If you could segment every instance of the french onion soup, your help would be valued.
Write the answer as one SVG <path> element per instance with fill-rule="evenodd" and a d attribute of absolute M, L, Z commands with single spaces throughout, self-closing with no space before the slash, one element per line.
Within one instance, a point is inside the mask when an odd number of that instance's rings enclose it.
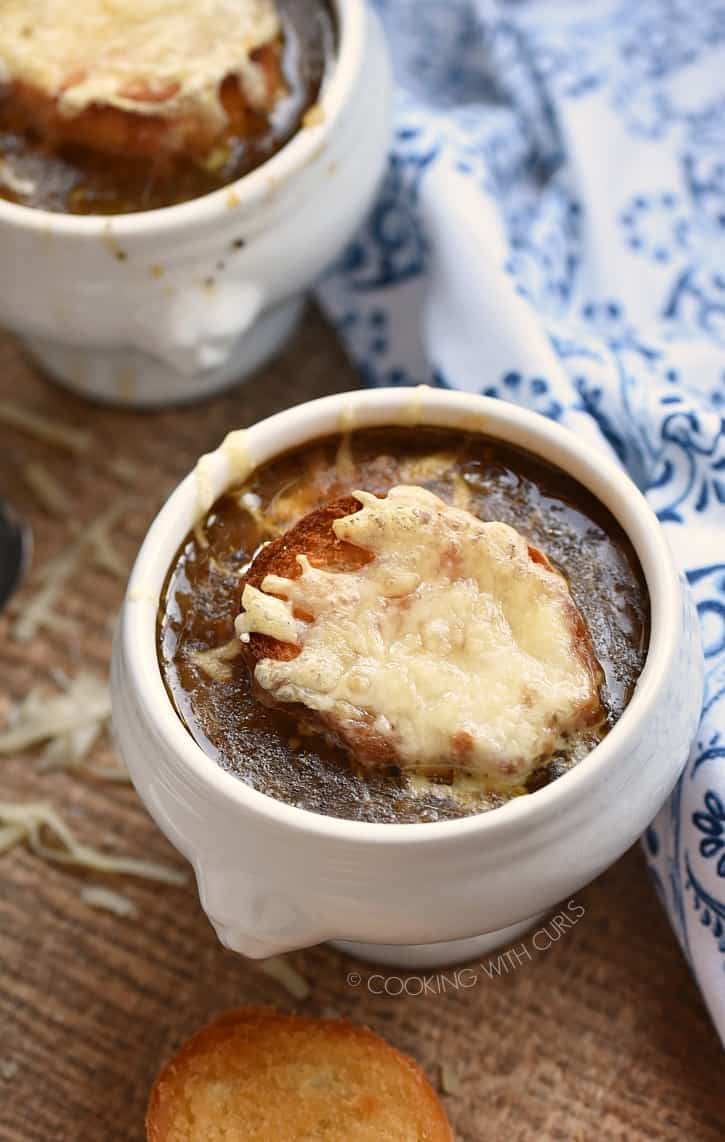
<path fill-rule="evenodd" d="M 167 690 L 185 727 L 212 760 L 265 794 L 311 811 L 362 821 L 395 822 L 437 821 L 489 810 L 547 784 L 581 761 L 607 733 L 629 701 L 647 653 L 649 608 L 643 576 L 630 542 L 609 512 L 571 477 L 521 449 L 462 431 L 395 427 L 329 436 L 266 463 L 220 498 L 177 553 L 164 589 L 158 624 L 158 653 Z"/>
<path fill-rule="evenodd" d="M 14 202 L 61 213 L 116 214 L 157 208 L 196 198 L 240 178 L 279 150 L 312 114 L 333 55 L 335 35 L 332 13 L 325 0 L 73 0 L 4 0 L 0 7 L 0 195 Z"/>

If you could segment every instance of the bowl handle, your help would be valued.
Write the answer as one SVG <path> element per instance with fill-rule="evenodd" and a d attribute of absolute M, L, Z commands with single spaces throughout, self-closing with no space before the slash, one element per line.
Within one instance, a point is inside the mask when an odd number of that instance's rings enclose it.
<path fill-rule="evenodd" d="M 224 366 L 237 342 L 253 324 L 264 307 L 265 297 L 261 287 L 252 283 L 230 281 L 191 288 L 170 287 L 169 293 L 149 305 L 139 306 L 134 315 L 130 339 L 133 347 L 149 354 L 184 376 L 192 376 L 201 371 L 213 370 Z"/>
<path fill-rule="evenodd" d="M 329 938 L 316 920 L 301 911 L 294 883 L 287 886 L 272 885 L 258 875 L 235 868 L 196 865 L 195 869 L 201 904 L 223 945 L 231 950 L 253 959 L 262 959 L 318 944 Z"/>

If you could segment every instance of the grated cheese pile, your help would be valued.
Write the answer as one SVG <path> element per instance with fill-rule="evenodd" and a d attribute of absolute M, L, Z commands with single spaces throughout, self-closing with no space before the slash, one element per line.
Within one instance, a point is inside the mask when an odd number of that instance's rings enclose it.
<path fill-rule="evenodd" d="M 110 781 L 129 782 L 129 775 L 118 757 L 112 764 L 93 760 L 93 750 L 110 723 L 111 705 L 107 681 L 85 670 L 71 679 L 59 668 L 49 671 L 59 690 L 50 694 L 45 687 L 35 686 L 11 708 L 6 726 L 0 732 L 0 759 L 39 746 L 45 746 L 36 766 L 39 773 L 64 770 Z M 66 522 L 70 538 L 62 550 L 36 572 L 36 591 L 25 601 L 22 597 L 14 604 L 15 616 L 9 631 L 14 640 L 28 643 L 42 628 L 67 637 L 80 631 L 77 621 L 57 609 L 66 585 L 86 562 L 124 582 L 128 571 L 112 540 L 113 527 L 136 500 L 122 495 L 84 527 L 74 517 L 74 502 L 55 473 L 42 463 L 31 459 L 22 468 L 23 479 L 47 514 Z M 0 802 L 0 854 L 24 844 L 41 859 L 97 872 L 134 876 L 173 885 L 185 883 L 186 875 L 180 870 L 158 862 L 105 852 L 80 842 L 55 808 L 42 802 Z M 85 430 L 68 426 L 11 401 L 0 401 L 0 421 L 44 444 L 54 445 L 77 457 L 89 451 L 93 436 Z M 136 905 L 126 897 L 100 884 L 83 885 L 80 896 L 88 906 L 128 918 L 136 913 Z M 104 469 L 121 483 L 137 487 L 139 471 L 135 464 L 121 456 L 103 462 Z M 224 664 L 224 647 L 218 657 Z"/>
<path fill-rule="evenodd" d="M 64 678 L 62 693 L 49 695 L 39 688 L 35 688 L 12 710 L 8 725 L 0 734 L 0 756 L 7 756 L 44 743 L 46 747 L 38 767 L 41 772 L 62 769 L 80 770 L 89 775 L 114 780 L 128 781 L 128 773 L 119 761 L 114 767 L 94 764 L 88 756 L 109 722 L 111 711 L 110 696 L 106 682 L 87 672 L 81 672 L 71 682 Z"/>

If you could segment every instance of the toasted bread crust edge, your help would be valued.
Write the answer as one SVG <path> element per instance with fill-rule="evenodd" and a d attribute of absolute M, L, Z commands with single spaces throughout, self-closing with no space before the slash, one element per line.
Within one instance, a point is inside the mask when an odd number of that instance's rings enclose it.
<path fill-rule="evenodd" d="M 294 580 L 302 573 L 296 556 L 304 553 L 312 564 L 334 570 L 354 569 L 369 561 L 370 556 L 359 548 L 338 538 L 333 529 L 335 521 L 355 513 L 361 509 L 360 501 L 349 495 L 309 513 L 284 533 L 266 544 L 258 553 L 241 581 L 241 593 L 248 584 L 260 590 L 267 573 Z M 285 660 L 295 657 L 299 652 L 297 647 L 265 635 L 253 633 L 243 647 L 243 656 L 252 676 L 257 662 L 266 658 Z"/>

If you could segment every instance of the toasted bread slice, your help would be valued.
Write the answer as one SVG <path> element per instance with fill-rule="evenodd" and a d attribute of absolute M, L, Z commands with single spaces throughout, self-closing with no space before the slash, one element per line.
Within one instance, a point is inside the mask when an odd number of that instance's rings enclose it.
<path fill-rule="evenodd" d="M 425 651 L 414 650 L 407 660 L 401 653 L 391 667 L 393 651 L 378 650 L 380 623 L 387 614 L 390 642 L 402 646 L 401 631 L 412 630 L 412 639 L 428 635 L 427 625 L 433 616 L 428 595 L 408 628 L 403 625 L 412 605 L 412 595 L 405 586 L 391 594 L 367 594 L 365 603 L 354 619 L 354 633 L 341 635 L 351 648 L 345 676 L 351 682 L 343 700 L 330 700 L 331 685 L 324 680 L 325 659 L 319 656 L 307 675 L 315 686 L 319 677 L 320 699 L 307 704 L 303 697 L 296 697 L 304 686 L 269 685 L 269 677 L 291 677 L 293 670 L 284 673 L 273 665 L 291 664 L 302 651 L 305 641 L 298 642 L 290 627 L 289 602 L 281 625 L 269 616 L 280 615 L 275 606 L 266 609 L 260 598 L 272 598 L 278 585 L 283 600 L 289 592 L 283 584 L 301 578 L 304 562 L 323 572 L 354 572 L 375 558 L 363 538 L 358 546 L 349 539 L 362 533 L 351 524 L 339 529 L 337 521 L 353 519 L 364 510 L 359 495 L 346 496 L 308 514 L 285 533 L 263 547 L 256 556 L 242 582 L 242 602 L 244 613 L 236 626 L 242 638 L 243 658 L 250 674 L 255 694 L 263 704 L 283 710 L 297 719 L 303 730 L 322 733 L 329 741 L 347 750 L 360 767 L 406 766 L 406 758 L 399 749 L 395 730 L 391 732 L 380 713 L 397 682 L 396 671 L 402 677 L 409 677 L 411 659 L 418 655 L 411 668 L 420 672 L 419 663 Z M 556 639 L 567 639 L 572 670 L 575 675 L 575 705 L 566 693 L 562 705 L 566 734 L 598 722 L 603 714 L 599 694 L 602 675 L 585 622 L 570 595 L 563 576 L 554 568 L 545 553 L 529 544 L 514 530 L 499 524 L 484 524 L 464 512 L 456 515 L 455 526 L 488 528 L 497 534 L 499 567 L 507 559 L 511 560 L 510 582 L 515 585 L 523 575 L 529 575 L 543 598 L 554 598 L 558 625 L 552 636 L 549 626 L 543 639 L 526 602 L 519 602 L 512 621 L 518 624 L 519 638 L 526 638 L 526 629 L 533 630 L 534 651 L 540 654 L 542 641 L 556 647 Z M 539 697 L 533 685 L 541 685 L 534 674 L 532 683 L 521 684 L 519 704 L 516 676 L 511 687 L 510 714 L 500 758 L 492 755 L 490 781 L 516 785 L 525 767 L 536 764 L 559 740 L 559 709 L 546 709 L 539 719 L 543 726 L 534 741 L 538 752 L 516 754 L 516 725 L 525 719 Z M 470 758 L 475 742 L 466 722 L 465 706 L 463 715 L 453 714 L 460 726 L 453 725 L 449 741 L 425 763 L 429 773 L 449 775 L 459 769 L 472 768 Z M 418 523 L 408 521 L 397 538 L 381 539 L 385 522 L 378 513 L 363 534 L 373 549 L 380 540 L 395 560 L 396 545 L 407 543 L 410 549 L 421 550 L 436 523 L 431 517 L 425 522 L 426 506 Z M 469 580 L 461 571 L 459 548 L 446 542 L 439 551 L 434 548 L 434 558 L 428 570 L 433 576 L 428 582 L 456 583 Z M 293 611 L 293 619 L 312 624 L 318 620 L 305 612 L 305 604 L 319 611 L 321 604 L 313 599 L 315 590 L 322 591 L 321 599 L 332 598 L 334 576 L 326 578 L 324 586 L 312 587 L 306 576 L 307 589 L 298 592 Z M 377 715 L 375 702 L 368 702 L 369 681 L 359 700 L 352 690 L 356 683 L 355 672 L 359 660 L 366 660 L 366 670 L 388 671 L 388 682 L 378 689 Z M 456 512 L 430 493 L 416 488 L 395 488 L 388 494 L 398 502 L 402 495 L 422 495 L 424 506 L 432 500 L 433 510 Z M 498 649 L 495 658 L 485 648 L 478 659 L 492 664 L 497 673 L 489 682 L 496 686 L 499 676 L 507 676 Z M 412 695 L 408 708 L 415 718 L 424 718 L 422 691 L 419 687 Z M 446 653 L 433 653 L 427 658 L 431 671 L 441 672 L 446 666 Z M 338 629 L 332 636 L 332 647 L 328 656 L 341 678 L 335 659 L 340 642 Z M 462 636 L 459 645 L 478 646 L 475 626 Z M 370 614 L 374 614 L 371 640 L 361 633 Z M 447 620 L 446 607 L 438 604 L 438 630 Z M 471 681 L 470 693 L 478 713 L 478 692 Z M 422 751 L 416 751 L 416 767 L 423 772 Z M 460 668 L 449 685 L 462 685 Z M 380 590 L 390 590 L 383 571 Z M 422 528 L 419 539 L 412 533 L 415 526 Z M 493 707 L 507 705 L 497 697 Z M 372 497 L 375 504 L 389 499 Z M 510 740 L 512 757 L 506 754 Z M 453 704 L 446 699 L 447 708 L 453 710 Z M 472 672 L 477 660 L 470 662 Z M 453 621 L 457 621 L 460 605 Z M 350 632 L 350 623 L 343 630 Z M 456 652 L 450 649 L 448 658 Z"/>
<path fill-rule="evenodd" d="M 284 85 L 281 67 L 281 33 L 274 6 L 267 0 L 248 0 L 240 6 L 236 25 L 229 23 L 230 8 L 219 0 L 201 5 L 188 0 L 160 7 L 146 0 L 110 5 L 98 0 L 78 0 L 70 7 L 62 0 L 10 0 L 0 7 L 0 61 L 3 66 L 2 116 L 4 127 L 18 131 L 29 130 L 51 146 L 80 145 L 100 154 L 150 160 L 174 155 L 202 159 L 228 136 L 245 137 L 259 132 Z"/>
<path fill-rule="evenodd" d="M 283 1014 L 264 1008 L 243 1008 L 221 1015 L 187 1041 L 161 1071 L 151 1091 L 146 1122 L 147 1142 L 342 1142 L 452 1142 L 453 1135 L 440 1102 L 418 1064 L 369 1030 L 342 1020 L 319 1020 Z"/>
<path fill-rule="evenodd" d="M 259 107 L 250 107 L 236 79 L 230 76 L 220 83 L 219 100 L 225 119 L 210 124 L 208 117 L 189 109 L 181 113 L 164 113 L 163 103 L 174 94 L 172 84 L 164 89 L 137 85 L 132 98 L 147 105 L 144 111 L 94 103 L 71 117 L 62 111 L 62 94 L 53 94 L 21 82 L 11 85 L 5 92 L 4 122 L 10 129 L 20 132 L 31 130 L 52 147 L 81 146 L 102 155 L 127 157 L 148 160 L 181 156 L 201 161 L 218 144 L 229 138 L 246 138 L 259 133 L 265 126 L 267 111 Z M 279 52 L 274 44 L 255 52 L 255 61 L 263 68 L 270 111 L 277 93 L 283 86 Z M 158 115 L 147 110 L 155 101 L 161 106 Z"/>

